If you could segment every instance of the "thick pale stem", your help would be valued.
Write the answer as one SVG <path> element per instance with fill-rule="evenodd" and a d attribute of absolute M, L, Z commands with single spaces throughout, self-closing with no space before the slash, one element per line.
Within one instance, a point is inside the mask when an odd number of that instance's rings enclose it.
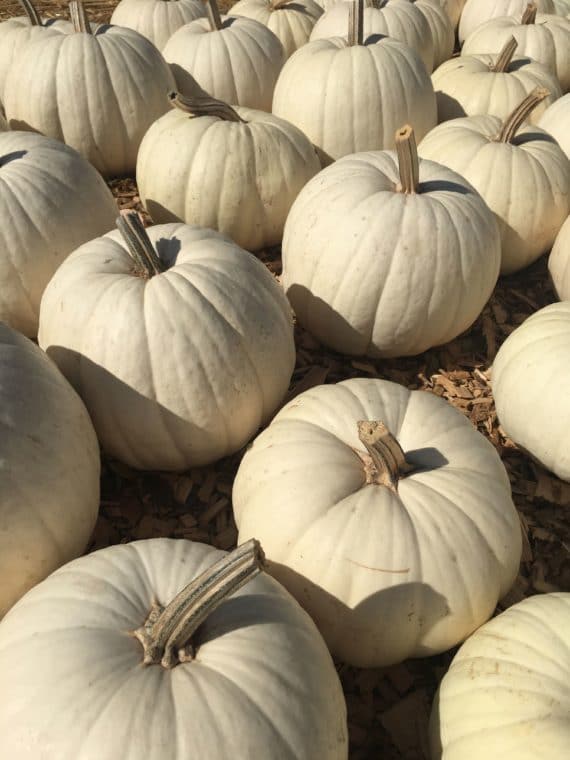
<path fill-rule="evenodd" d="M 513 111 L 504 122 L 495 140 L 497 142 L 507 143 L 512 141 L 521 126 L 531 113 L 550 93 L 546 88 L 535 88 Z"/>
<path fill-rule="evenodd" d="M 222 29 L 222 21 L 220 12 L 217 4 L 217 0 L 206 0 L 206 9 L 212 32 Z"/>
<path fill-rule="evenodd" d="M 508 68 L 512 60 L 515 51 L 518 45 L 517 40 L 512 36 L 507 42 L 501 51 L 494 65 L 489 69 L 492 71 L 498 73 L 504 73 Z"/>
<path fill-rule="evenodd" d="M 411 126 L 407 125 L 396 131 L 395 142 L 399 168 L 400 182 L 400 186 L 399 191 L 405 194 L 416 194 L 419 183 L 419 162 L 414 132 Z"/>
<path fill-rule="evenodd" d="M 537 12 L 537 7 L 536 3 L 532 2 L 527 5 L 521 20 L 522 25 L 530 25 L 535 24 Z"/>
<path fill-rule="evenodd" d="M 69 7 L 70 17 L 76 33 L 81 33 L 92 34 L 92 31 L 87 14 L 84 7 L 82 0 L 70 0 Z"/>
<path fill-rule="evenodd" d="M 33 4 L 32 0 L 19 0 L 19 3 L 23 9 L 30 22 L 31 26 L 41 26 L 42 24 L 41 18 L 37 10 Z"/>
<path fill-rule="evenodd" d="M 143 664 L 160 664 L 168 670 L 179 663 L 193 659 L 194 653 L 191 639 L 199 627 L 214 610 L 226 599 L 262 571 L 264 556 L 258 541 L 251 539 L 220 560 L 191 582 L 164 608 L 156 606 L 152 609 L 145 624 L 132 633 L 142 644 L 144 653 Z"/>
<path fill-rule="evenodd" d="M 406 461 L 404 453 L 395 437 L 391 434 L 384 423 L 380 421 L 360 421 L 357 423 L 359 439 L 366 448 L 371 460 L 371 465 L 367 472 L 367 482 L 384 486 L 396 491 L 399 479 L 414 468 Z"/>
<path fill-rule="evenodd" d="M 363 45 L 364 38 L 363 31 L 364 0 L 353 0 L 350 6 L 349 11 L 348 43 L 350 46 Z"/>
<path fill-rule="evenodd" d="M 137 269 L 137 273 L 146 278 L 150 278 L 165 271 L 166 267 L 158 256 L 147 234 L 140 216 L 136 211 L 129 210 L 121 212 L 116 221 L 116 225 L 127 245 L 128 251 L 135 262 Z"/>
<path fill-rule="evenodd" d="M 169 95 L 171 105 L 187 113 L 197 116 L 214 116 L 226 121 L 246 123 L 232 107 L 223 101 L 213 98 L 208 95 L 200 96 L 184 96 L 176 92 L 171 92 Z"/>

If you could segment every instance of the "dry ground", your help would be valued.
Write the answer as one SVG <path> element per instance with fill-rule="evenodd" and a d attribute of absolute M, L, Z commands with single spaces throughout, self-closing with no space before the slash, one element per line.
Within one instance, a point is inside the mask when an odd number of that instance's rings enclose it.
<path fill-rule="evenodd" d="M 469 331 L 446 346 L 410 359 L 384 361 L 350 360 L 324 348 L 303 330 L 297 330 L 297 363 L 290 392 L 294 393 L 321 382 L 334 382 L 355 376 L 382 377 L 441 396 L 469 418 L 475 427 L 494 444 L 508 470 L 525 540 L 523 560 L 519 576 L 503 607 L 532 594 L 560 590 L 570 591 L 570 485 L 563 483 L 529 460 L 505 435 L 498 424 L 487 373 L 499 346 L 511 331 L 537 309 L 555 300 L 544 258 L 519 275 L 501 279 L 481 317 Z M 231 486 L 242 452 L 215 465 L 176 476 L 137 473 L 117 463 L 104 460 L 101 511 L 91 549 L 136 539 L 164 536 L 200 540 L 228 550 L 236 544 L 236 531 L 231 512 Z M 347 700 L 351 741 L 351 760 L 419 760 L 425 757 L 426 730 L 431 698 L 454 652 L 429 659 L 406 662 L 399 666 L 380 670 L 359 670 L 338 664 Z M 140 207 L 135 181 L 128 179 L 109 183 L 121 208 Z M 87 0 L 86 5 L 93 19 L 106 22 L 118 0 Z M 38 9 L 50 15 L 65 13 L 66 3 L 37 0 Z M 265 252 L 261 257 L 275 274 L 280 274 L 279 250 Z M 0 19 L 20 13 L 15 0 L 1 0 Z M 544 392 L 556 393 L 554 386 Z"/>

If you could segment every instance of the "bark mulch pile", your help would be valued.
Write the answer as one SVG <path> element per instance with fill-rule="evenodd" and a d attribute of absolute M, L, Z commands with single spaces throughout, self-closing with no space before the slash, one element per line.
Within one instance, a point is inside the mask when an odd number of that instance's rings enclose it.
<path fill-rule="evenodd" d="M 519 510 L 524 540 L 523 560 L 518 578 L 500 610 L 532 594 L 561 590 L 570 591 L 570 485 L 558 480 L 517 449 L 498 425 L 489 380 L 492 361 L 505 337 L 537 309 L 555 300 L 544 258 L 520 274 L 501 279 L 482 315 L 469 331 L 447 345 L 413 358 L 377 361 L 346 358 L 324 348 L 303 329 L 296 330 L 297 362 L 288 398 L 314 385 L 360 376 L 384 378 L 443 397 L 470 420 L 496 447 L 509 473 L 515 502 Z M 226 550 L 236 545 L 237 533 L 231 512 L 231 487 L 243 451 L 210 467 L 192 470 L 181 475 L 141 474 L 118 463 L 104 459 L 100 516 L 90 550 L 131 540 L 165 536 L 203 541 Z M 435 658 L 405 662 L 399 666 L 380 670 L 360 670 L 337 664 L 348 704 L 352 760 L 422 760 L 427 757 L 426 735 L 430 704 L 438 684 L 456 650 Z M 142 209 L 133 178 L 109 182 L 119 207 Z M 90 17 L 98 21 L 107 21 L 118 0 L 87 0 Z M 48 15 L 66 14 L 66 2 L 37 0 L 37 8 Z M 278 249 L 261 253 L 260 257 L 276 276 L 280 275 L 280 253 Z M 21 13 L 16 0 L 3 0 L 0 19 Z M 545 388 L 545 393 L 556 393 L 556 388 Z"/>

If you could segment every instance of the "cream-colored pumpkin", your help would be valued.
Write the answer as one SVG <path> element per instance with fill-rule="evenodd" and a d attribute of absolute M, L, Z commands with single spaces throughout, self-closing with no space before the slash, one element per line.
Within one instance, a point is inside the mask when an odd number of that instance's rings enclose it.
<path fill-rule="evenodd" d="M 469 35 L 485 22 L 500 17 L 506 17 L 510 16 L 521 17 L 531 0 L 467 0 L 462 13 L 458 31 L 459 40 L 462 44 Z M 552 14 L 556 12 L 553 0 L 535 0 L 538 11 L 543 14 Z"/>
<path fill-rule="evenodd" d="M 570 408 L 568 401 L 570 394 L 570 354 L 568 350 L 570 339 L 570 302 L 565 301 L 546 306 L 533 314 L 510 334 L 497 353 L 492 369 L 492 383 L 497 413 L 501 425 L 511 439 L 522 447 L 548 469 L 564 480 L 570 481 Z M 554 379 L 556 384 L 555 392 L 551 385 Z"/>
<path fill-rule="evenodd" d="M 570 743 L 570 691 L 568 685 L 570 678 L 570 592 L 535 595 L 518 603 L 484 625 L 465 642 L 454 658 L 442 682 L 434 703 L 430 724 L 431 760 L 480 760 L 486 758 L 509 760 L 567 760 Z"/>
<path fill-rule="evenodd" d="M 282 44 L 285 52 L 285 58 L 289 56 L 309 40 L 312 30 L 317 20 L 323 13 L 323 9 L 313 0 L 240 0 L 231 7 L 231 15 L 247 17 L 256 20 L 268 27 L 278 38 Z"/>
<path fill-rule="evenodd" d="M 543 130 L 535 126 L 520 126 L 524 118 L 545 93 L 531 93 L 506 121 L 494 116 L 475 116 L 451 120 L 440 125 L 427 135 L 419 146 L 419 154 L 424 158 L 442 163 L 466 178 L 479 192 L 495 215 L 500 226 L 502 256 L 501 273 L 508 274 L 525 268 L 550 249 L 558 232 L 570 210 L 570 162 L 556 142 Z"/>
<path fill-rule="evenodd" d="M 539 122 L 539 126 L 555 138 L 558 143 L 570 160 L 570 93 L 559 99 L 545 111 Z"/>
<path fill-rule="evenodd" d="M 554 12 L 558 15 L 570 18 L 570 0 L 553 0 L 554 8 Z"/>
<path fill-rule="evenodd" d="M 565 301 L 570 301 L 570 215 L 561 228 L 556 239 L 549 258 L 548 266 L 554 287 L 559 298 Z"/>
<path fill-rule="evenodd" d="M 433 73 L 432 78 L 438 105 L 438 119 L 440 123 L 447 120 L 466 116 L 491 114 L 505 119 L 520 102 L 537 87 L 547 88 L 549 94 L 530 115 L 529 123 L 538 124 L 542 115 L 549 106 L 562 96 L 562 91 L 556 76 L 544 66 L 535 62 L 528 58 L 513 57 L 517 44 L 516 39 L 512 38 L 499 55 L 464 55 L 453 58 L 443 64 Z"/>
<path fill-rule="evenodd" d="M 278 283 L 260 261 L 214 230 L 180 224 L 151 226 L 141 243 L 154 265 L 137 268 L 120 234 L 116 231 L 81 246 L 60 268 L 45 291 L 41 306 L 39 344 L 51 356 L 82 397 L 90 413 L 102 447 L 119 460 L 139 469 L 181 470 L 215 461 L 240 449 L 270 417 L 286 393 L 295 362 L 292 321 L 289 305 Z"/>
<path fill-rule="evenodd" d="M 232 109 L 225 104 L 209 99 L 186 99 L 176 96 L 172 101 L 179 106 L 152 125 L 142 142 L 137 164 L 137 183 L 143 204 L 156 223 L 179 221 L 219 230 L 244 248 L 254 251 L 280 243 L 286 218 L 292 204 L 305 183 L 321 170 L 320 163 L 315 150 L 305 135 L 291 124 L 265 112 L 242 108 Z M 212 107 L 217 105 L 220 111 L 212 113 Z"/>
<path fill-rule="evenodd" d="M 120 0 L 111 17 L 111 24 L 131 28 L 141 34 L 154 43 L 158 49 L 162 50 L 170 37 L 181 27 L 197 19 L 206 15 L 205 4 L 200 0 Z"/>
<path fill-rule="evenodd" d="M 232 497 L 240 542 L 258 535 L 268 559 L 268 571 L 288 588 L 317 623 L 334 656 L 358 667 L 382 667 L 413 657 L 426 657 L 454 646 L 490 617 L 499 598 L 507 592 L 517 574 L 521 550 L 521 534 L 517 513 L 512 502 L 507 474 L 493 446 L 458 412 L 439 398 L 383 380 L 353 379 L 333 385 L 320 386 L 303 393 L 285 406 L 245 453 L 235 480 Z"/>
<path fill-rule="evenodd" d="M 105 176 L 115 176 L 134 171 L 139 144 L 149 125 L 169 109 L 167 93 L 174 88 L 174 80 L 167 64 L 151 42 L 133 30 L 121 27 L 103 25 L 93 34 L 83 31 L 70 34 L 41 35 L 25 45 L 10 66 L 4 91 L 6 116 L 12 129 L 30 129 L 60 140 L 74 148 L 86 158 Z M 76 28 L 88 29 L 90 25 L 82 22 L 80 13 Z"/>
<path fill-rule="evenodd" d="M 458 28 L 461 15 L 466 2 L 466 0 L 439 0 L 440 5 L 444 8 L 449 18 L 454 29 Z"/>
<path fill-rule="evenodd" d="M 461 54 L 497 53 L 513 35 L 518 43 L 517 54 L 528 57 L 544 65 L 557 76 L 564 92 L 570 91 L 570 20 L 554 15 L 535 15 L 528 13 L 521 21 L 521 16 L 503 17 L 489 20 L 480 26 L 466 39 Z M 525 23 L 524 18 L 530 19 Z"/>
<path fill-rule="evenodd" d="M 418 8 L 407 0 L 385 0 L 377 6 L 364 7 L 363 15 L 364 39 L 376 35 L 388 36 L 407 45 L 418 53 L 429 73 L 433 70 L 434 60 L 434 46 L 430 27 L 425 17 Z M 316 23 L 311 34 L 311 40 L 347 36 L 351 6 L 349 2 L 341 2 L 326 12 Z"/>
<path fill-rule="evenodd" d="M 390 357 L 418 354 L 433 346 L 445 344 L 465 330 L 478 318 L 496 283 L 500 264 L 500 240 L 498 227 L 487 205 L 466 180 L 443 166 L 429 161 L 420 161 L 418 175 L 406 186 L 412 170 L 391 151 L 361 153 L 344 157 L 312 179 L 300 193 L 291 210 L 284 229 L 282 282 L 299 322 L 325 344 L 344 354 Z"/>
<path fill-rule="evenodd" d="M 425 17 L 430 27 L 434 46 L 434 61 L 433 68 L 436 68 L 451 57 L 453 53 L 455 42 L 455 31 L 447 13 L 441 4 L 440 0 L 410 0 L 415 6 Z"/>
<path fill-rule="evenodd" d="M 210 5 L 210 16 L 206 19 L 199 19 L 181 28 L 170 39 L 163 50 L 165 58 L 171 65 L 178 89 L 183 95 L 192 96 L 196 94 L 196 83 L 211 96 L 231 104 L 271 112 L 271 104 L 276 81 L 285 59 L 285 53 L 279 40 L 271 30 L 259 22 L 249 18 L 228 16 L 220 16 L 214 0 L 208 0 Z"/>
<path fill-rule="evenodd" d="M 31 338 L 37 335 L 40 301 L 46 285 L 65 258 L 79 245 L 112 229 L 117 213 L 116 203 L 104 181 L 94 168 L 77 153 L 60 142 L 27 132 L 6 131 L 0 134 L 0 268 L 0 319 Z"/>
<path fill-rule="evenodd" d="M 346 760 L 348 753 L 346 706 L 335 666 L 311 619 L 282 587 L 265 573 L 254 577 L 259 561 L 259 548 L 241 547 L 230 555 L 206 545 L 183 540 L 153 539 L 103 549 L 66 565 L 25 596 L 0 624 L 0 755 L 11 760 L 128 760 L 139 757 L 148 760 L 219 760 L 255 758 L 266 760 Z M 181 619 L 189 628 L 178 632 L 172 617 L 188 601 Z M 153 627 L 147 617 L 172 601 Z M 204 601 L 208 591 L 227 596 Z"/>
<path fill-rule="evenodd" d="M 0 491 L 0 618 L 29 589 L 58 567 L 84 551 L 96 521 L 99 503 L 99 450 L 96 437 L 86 409 L 67 381 L 37 346 L 17 332 L 0 322 Z"/>
<path fill-rule="evenodd" d="M 291 122 L 301 129 L 320 151 L 323 164 L 355 152 L 394 147 L 394 133 L 404 123 L 413 124 L 419 140 L 436 124 L 436 101 L 430 78 L 419 56 L 400 42 L 384 37 L 379 40 L 375 36 L 358 40 L 355 36 L 350 38 L 335 38 L 312 41 L 298 50 L 285 64 L 276 85 L 272 109 L 274 114 Z"/>

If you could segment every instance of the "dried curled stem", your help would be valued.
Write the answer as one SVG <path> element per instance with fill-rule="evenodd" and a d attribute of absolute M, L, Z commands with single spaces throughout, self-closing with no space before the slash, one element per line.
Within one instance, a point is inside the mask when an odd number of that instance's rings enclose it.
<path fill-rule="evenodd" d="M 226 121 L 246 123 L 232 107 L 223 101 L 214 98 L 208 95 L 188 96 L 184 96 L 177 92 L 171 92 L 168 97 L 172 106 L 177 108 L 196 117 L 203 116 L 213 116 Z"/>

